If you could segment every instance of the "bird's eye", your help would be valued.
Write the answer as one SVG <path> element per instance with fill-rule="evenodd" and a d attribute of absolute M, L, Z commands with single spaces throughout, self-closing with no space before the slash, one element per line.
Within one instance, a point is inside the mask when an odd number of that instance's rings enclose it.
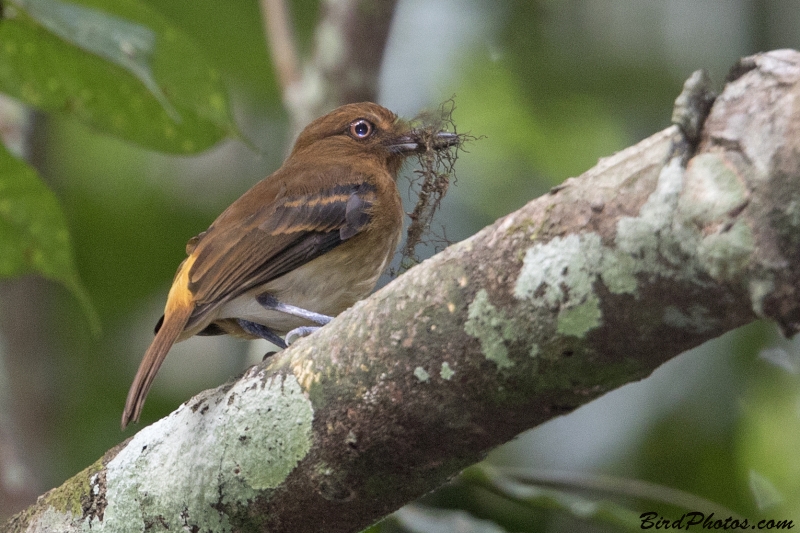
<path fill-rule="evenodd" d="M 349 131 L 350 135 L 356 139 L 365 139 L 369 137 L 374 132 L 374 127 L 372 123 L 364 119 L 359 119 L 350 124 Z"/>

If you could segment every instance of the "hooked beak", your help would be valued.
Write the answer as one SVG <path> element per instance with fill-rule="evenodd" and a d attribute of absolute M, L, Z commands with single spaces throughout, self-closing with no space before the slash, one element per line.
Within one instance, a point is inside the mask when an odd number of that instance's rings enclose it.
<path fill-rule="evenodd" d="M 391 152 L 395 154 L 409 155 L 415 153 L 422 153 L 429 149 L 440 150 L 459 144 L 459 137 L 456 133 L 446 132 L 439 132 L 432 135 L 422 130 L 413 130 L 407 134 L 396 138 L 388 147 Z"/>

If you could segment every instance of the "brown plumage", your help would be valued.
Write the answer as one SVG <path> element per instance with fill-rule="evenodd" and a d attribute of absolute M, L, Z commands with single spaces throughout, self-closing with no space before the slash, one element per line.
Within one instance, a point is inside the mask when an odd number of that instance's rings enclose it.
<path fill-rule="evenodd" d="M 412 129 L 388 110 L 374 103 L 347 104 L 312 122 L 301 133 L 289 157 L 277 171 L 253 187 L 226 209 L 206 231 L 188 241 L 186 258 L 178 269 L 154 340 L 146 352 L 129 391 L 122 417 L 123 430 L 131 420 L 138 420 L 146 395 L 158 370 L 172 345 L 193 335 L 226 333 L 249 338 L 259 337 L 241 324 L 256 323 L 279 335 L 314 322 L 260 304 L 255 297 L 267 294 L 279 302 L 333 317 L 369 293 L 392 258 L 402 231 L 403 210 L 395 181 L 405 156 L 425 150 L 422 133 Z M 456 144 L 457 135 L 441 131 L 433 137 L 436 150 Z"/>

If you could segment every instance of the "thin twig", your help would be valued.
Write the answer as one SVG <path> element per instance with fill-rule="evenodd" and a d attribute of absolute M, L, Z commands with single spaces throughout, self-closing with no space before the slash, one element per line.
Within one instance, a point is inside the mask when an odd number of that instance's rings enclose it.
<path fill-rule="evenodd" d="M 284 99 L 291 86 L 301 80 L 297 48 L 287 6 L 285 0 L 261 0 L 260 4 L 265 33 L 269 45 L 268 48 L 277 72 L 278 79 Z"/>

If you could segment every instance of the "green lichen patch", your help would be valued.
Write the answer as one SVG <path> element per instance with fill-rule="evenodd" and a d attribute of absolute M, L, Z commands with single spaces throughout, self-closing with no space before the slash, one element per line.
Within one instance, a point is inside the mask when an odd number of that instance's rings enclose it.
<path fill-rule="evenodd" d="M 600 278 L 607 280 L 603 273 L 608 270 L 608 284 L 616 291 L 626 292 L 635 288 L 636 280 L 618 265 L 625 259 L 617 256 L 613 249 L 603 246 L 599 235 L 591 233 L 552 238 L 548 243 L 537 243 L 526 251 L 522 268 L 515 284 L 514 294 L 517 298 L 531 301 L 536 305 L 551 308 L 557 306 L 559 310 L 557 329 L 559 333 L 581 337 L 593 329 L 602 325 L 602 314 L 599 304 L 599 299 L 594 292 L 594 284 Z"/>
<path fill-rule="evenodd" d="M 743 219 L 736 218 L 747 204 L 747 191 L 734 168 L 714 154 L 697 156 L 686 170 L 680 157 L 673 158 L 661 169 L 654 189 L 635 216 L 622 217 L 617 221 L 614 245 L 605 245 L 598 234 L 590 232 L 553 238 L 547 242 L 535 244 L 526 250 L 514 290 L 515 298 L 529 301 L 541 308 L 558 309 L 556 327 L 557 333 L 582 338 L 591 331 L 604 325 L 599 295 L 595 293 L 595 284 L 599 281 L 613 294 L 637 294 L 639 280 L 660 277 L 702 286 L 708 283 L 708 277 L 721 281 L 731 281 L 744 272 L 754 251 L 754 239 L 750 228 Z M 694 320 L 680 320 L 668 312 L 665 317 L 673 327 L 685 326 L 695 331 L 700 327 Z"/>
<path fill-rule="evenodd" d="M 569 335 L 581 338 L 588 332 L 600 326 L 602 321 L 602 312 L 599 306 L 600 302 L 598 298 L 592 294 L 583 303 L 563 309 L 559 314 L 557 322 L 557 330 L 559 334 Z"/>
<path fill-rule="evenodd" d="M 529 355 L 530 357 L 535 359 L 539 357 L 541 349 L 540 349 L 539 345 L 534 343 L 531 347 L 529 351 Z"/>
<path fill-rule="evenodd" d="M 636 259 L 634 266 L 635 272 L 667 276 L 698 283 L 698 266 L 690 260 L 696 247 L 699 237 L 695 229 L 676 222 L 675 214 L 684 184 L 684 169 L 679 158 L 676 157 L 663 167 L 654 190 L 640 209 L 638 217 L 622 217 L 618 222 L 615 243 L 618 250 Z"/>
<path fill-rule="evenodd" d="M 702 227 L 715 222 L 727 219 L 728 214 L 746 201 L 748 194 L 744 184 L 735 171 L 725 160 L 723 154 L 707 153 L 694 157 L 687 166 L 684 192 L 681 196 L 678 207 L 682 217 Z"/>
<path fill-rule="evenodd" d="M 692 159 L 686 171 L 686 183 L 684 192 L 678 204 L 678 216 L 685 226 L 697 228 L 695 240 L 699 239 L 697 246 L 697 256 L 700 268 L 717 281 L 732 281 L 742 273 L 748 264 L 755 247 L 752 231 L 742 218 L 735 218 L 747 204 L 749 195 L 744 183 L 734 167 L 720 153 L 700 154 Z"/>
<path fill-rule="evenodd" d="M 732 219 L 747 203 L 747 192 L 742 182 L 733 169 L 716 154 L 703 154 L 693 159 L 685 171 L 677 158 L 671 160 L 660 173 L 656 188 L 640 210 L 639 216 L 622 218 L 617 225 L 616 245 L 619 250 L 637 259 L 633 266 L 638 273 L 654 274 L 699 285 L 703 284 L 702 273 L 720 281 L 729 281 L 740 274 L 749 261 L 754 248 L 751 231 L 744 221 Z"/>
<path fill-rule="evenodd" d="M 440 373 L 440 377 L 445 380 L 450 380 L 455 373 L 455 371 L 451 369 L 450 364 L 446 361 L 442 363 Z"/>
<path fill-rule="evenodd" d="M 51 531 L 55 532 L 64 531 L 77 531 L 76 518 L 71 512 L 63 512 L 51 507 L 37 514 L 36 518 L 29 523 L 27 531 Z"/>
<path fill-rule="evenodd" d="M 635 294 L 638 285 L 636 261 L 631 255 L 612 248 L 602 247 L 602 258 L 600 275 L 604 284 L 612 294 Z"/>
<path fill-rule="evenodd" d="M 742 274 L 749 263 L 755 248 L 754 237 L 750 228 L 743 220 L 738 220 L 726 231 L 722 231 L 706 236 L 698 246 L 698 259 L 705 271 L 715 279 L 721 281 L 732 281 Z"/>
<path fill-rule="evenodd" d="M 592 292 L 592 285 L 596 279 L 597 266 L 600 262 L 600 237 L 595 234 L 576 235 L 572 234 L 563 238 L 557 237 L 546 243 L 536 244 L 527 250 L 523 262 L 523 266 L 515 286 L 515 296 L 520 299 L 529 299 L 538 304 L 547 306 L 575 304 L 581 301 Z"/>
<path fill-rule="evenodd" d="M 513 320 L 509 319 L 489 301 L 487 290 L 480 289 L 468 309 L 468 319 L 464 326 L 464 331 L 469 335 L 479 340 L 483 354 L 489 360 L 494 362 L 499 369 L 506 369 L 514 366 L 514 362 L 510 359 L 506 342 L 517 339 L 516 329 Z"/>
<path fill-rule="evenodd" d="M 225 510 L 235 511 L 262 491 L 279 486 L 310 449 L 313 411 L 296 378 L 292 374 L 267 376 L 255 366 L 250 372 L 227 389 L 222 388 L 209 392 L 203 408 L 194 410 L 187 403 L 168 417 L 140 431 L 116 457 L 108 463 L 106 480 L 108 501 L 103 522 L 92 527 L 117 531 L 139 531 L 157 523 L 170 530 L 197 527 L 204 531 L 231 531 L 231 521 Z M 225 490 L 220 492 L 219 485 L 225 485 Z"/>

